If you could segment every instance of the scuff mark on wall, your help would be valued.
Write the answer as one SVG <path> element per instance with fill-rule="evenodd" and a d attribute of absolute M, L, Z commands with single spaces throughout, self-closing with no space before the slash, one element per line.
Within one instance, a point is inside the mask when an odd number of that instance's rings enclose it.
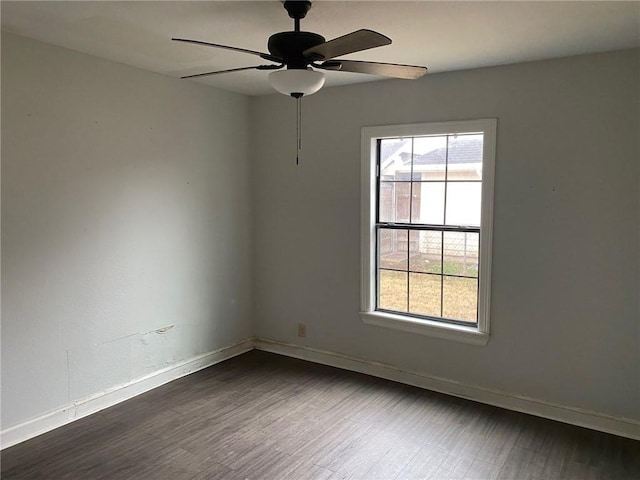
<path fill-rule="evenodd" d="M 168 325 L 170 326 L 163 327 L 156 330 L 155 329 L 155 333 L 160 334 L 164 334 L 168 332 L 169 330 L 173 329 L 175 325 Z M 147 332 L 150 333 L 152 332 Z"/>
<path fill-rule="evenodd" d="M 110 339 L 106 341 L 98 343 L 93 343 L 91 346 L 96 347 L 109 344 L 110 343 L 116 342 L 140 335 L 140 333 L 132 333 L 132 334 L 121 336 L 116 338 Z"/>
<path fill-rule="evenodd" d="M 194 345 L 198 346 L 201 340 L 203 328 L 196 324 L 177 322 L 173 324 L 167 323 L 162 327 L 150 330 L 130 338 L 131 363 L 130 368 L 132 379 L 147 375 L 155 370 L 166 367 L 178 361 L 184 360 L 189 357 L 189 351 Z"/>

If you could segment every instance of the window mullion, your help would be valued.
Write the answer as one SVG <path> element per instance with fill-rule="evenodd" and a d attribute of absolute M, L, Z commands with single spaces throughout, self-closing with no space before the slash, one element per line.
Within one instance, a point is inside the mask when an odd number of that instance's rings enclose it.
<path fill-rule="evenodd" d="M 407 278 L 407 299 L 406 306 L 407 312 L 410 312 L 410 276 L 409 272 L 410 252 L 410 230 L 408 229 L 406 230 L 407 238 L 407 268 L 406 272 Z"/>
<path fill-rule="evenodd" d="M 413 180 L 414 158 L 414 153 L 415 139 L 411 137 L 411 151 L 410 174 L 409 178 L 410 184 L 409 207 L 409 224 L 413 223 Z M 410 237 L 411 230 L 407 228 L 406 232 L 407 238 L 407 303 L 406 307 L 408 312 L 410 312 L 410 286 L 411 276 L 409 272 L 410 268 L 410 254 L 411 250 Z"/>
<path fill-rule="evenodd" d="M 379 222 L 375 223 L 376 227 L 401 230 L 404 229 L 422 230 L 433 231 L 448 231 L 457 232 L 480 233 L 480 227 L 458 226 L 452 225 L 448 226 L 442 225 L 418 224 L 397 223 L 391 222 Z"/>
<path fill-rule="evenodd" d="M 447 203 L 448 181 L 449 159 L 449 142 L 450 136 L 447 134 L 445 148 L 445 177 L 444 182 L 443 221 L 446 226 L 447 220 Z M 441 256 L 440 267 L 441 265 L 440 280 L 440 317 L 444 316 L 444 278 L 445 274 L 444 267 L 444 230 L 441 234 L 440 250 Z"/>

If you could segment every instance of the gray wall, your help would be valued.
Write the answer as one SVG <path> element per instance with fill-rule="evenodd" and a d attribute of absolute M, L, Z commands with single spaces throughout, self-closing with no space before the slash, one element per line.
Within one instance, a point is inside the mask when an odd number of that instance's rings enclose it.
<path fill-rule="evenodd" d="M 2 40 L 2 427 L 6 428 L 59 407 L 203 353 L 251 337 L 251 237 L 248 142 L 249 124 L 249 98 L 131 68 L 3 33 Z M 175 326 L 163 335 L 154 331 L 170 325 Z"/>
<path fill-rule="evenodd" d="M 252 105 L 252 135 L 254 211 L 254 298 L 257 335 L 392 364 L 400 368 L 563 405 L 640 420 L 639 241 L 639 52 L 635 50 L 492 68 L 431 75 L 415 82 L 387 81 L 324 90 L 303 100 L 303 153 L 300 166 L 295 166 L 295 101 L 279 95 L 256 98 Z M 492 295 L 491 339 L 485 348 L 364 325 L 359 318 L 360 130 L 362 126 L 481 118 L 498 117 Z M 297 338 L 297 322 L 307 323 L 307 338 Z"/>

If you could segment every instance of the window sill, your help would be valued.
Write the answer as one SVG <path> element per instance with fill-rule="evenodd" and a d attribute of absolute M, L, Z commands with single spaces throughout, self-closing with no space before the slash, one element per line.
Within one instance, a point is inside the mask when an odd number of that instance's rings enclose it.
<path fill-rule="evenodd" d="M 398 330 L 411 333 L 476 345 L 482 346 L 486 345 L 489 339 L 489 333 L 481 332 L 477 329 L 478 328 L 419 319 L 383 312 L 360 312 L 360 316 L 365 324 Z"/>

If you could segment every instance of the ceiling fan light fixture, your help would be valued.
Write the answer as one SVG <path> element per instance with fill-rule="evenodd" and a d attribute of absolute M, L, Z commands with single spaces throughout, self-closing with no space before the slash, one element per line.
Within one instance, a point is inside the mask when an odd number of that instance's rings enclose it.
<path fill-rule="evenodd" d="M 275 71 L 269 74 L 269 82 L 274 89 L 283 94 L 295 97 L 299 97 L 312 94 L 321 89 L 325 82 L 325 77 L 323 73 L 308 68 L 306 69 L 290 69 Z"/>

